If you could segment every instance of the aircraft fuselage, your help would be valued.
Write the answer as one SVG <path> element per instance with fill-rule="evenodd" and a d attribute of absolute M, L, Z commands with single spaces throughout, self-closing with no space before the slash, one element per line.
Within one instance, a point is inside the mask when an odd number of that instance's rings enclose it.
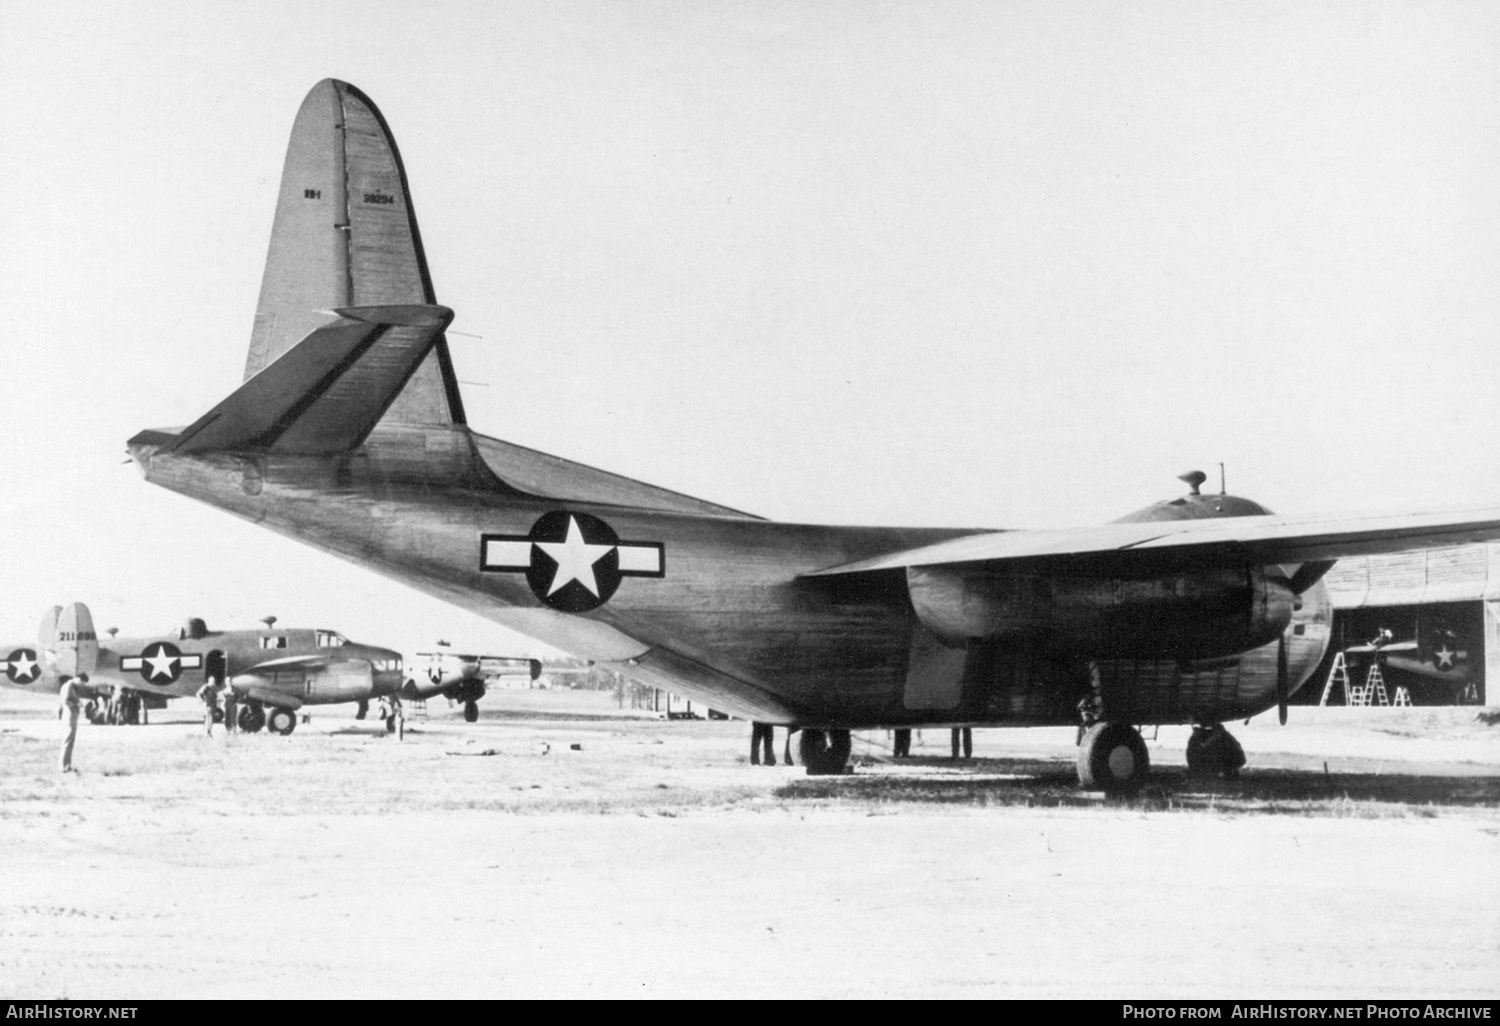
<path fill-rule="evenodd" d="M 439 487 L 424 478 L 422 463 L 356 453 L 349 458 L 171 455 L 143 436 L 131 447 L 148 480 L 349 559 L 579 656 L 617 665 L 631 676 L 762 721 L 849 729 L 947 723 L 1062 724 L 1078 722 L 1078 702 L 1097 694 L 1111 718 L 1136 723 L 1215 721 L 1252 715 L 1277 703 L 1278 647 L 1285 638 L 1288 692 L 1302 685 L 1321 659 L 1328 641 L 1329 604 L 1320 583 L 1292 596 L 1281 568 L 1193 569 L 1141 578 L 1081 578 L 1043 566 L 992 579 L 977 591 L 970 580 L 945 599 L 940 574 L 920 568 L 847 578 L 808 578 L 804 574 L 886 552 L 961 537 L 975 531 L 805 525 L 534 496 L 506 486 L 481 466 L 472 488 Z"/>

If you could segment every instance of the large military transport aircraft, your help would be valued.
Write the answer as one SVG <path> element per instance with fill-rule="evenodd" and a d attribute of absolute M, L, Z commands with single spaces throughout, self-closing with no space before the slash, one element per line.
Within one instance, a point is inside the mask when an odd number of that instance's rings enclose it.
<path fill-rule="evenodd" d="M 260 630 L 210 631 L 202 619 L 191 618 L 179 629 L 168 634 L 142 638 L 112 637 L 99 641 L 89 609 L 81 602 L 54 608 L 44 615 L 35 647 L 24 642 L 5 647 L 4 683 L 24 689 L 56 692 L 63 678 L 85 673 L 96 696 L 120 686 L 154 704 L 164 698 L 194 696 L 209 677 L 228 682 L 240 699 L 237 718 L 240 728 L 254 732 L 266 727 L 285 736 L 295 730 L 296 710 L 305 705 L 345 703 L 394 696 L 402 683 L 402 658 L 395 651 L 351 642 L 335 631 L 275 628 L 273 618 Z"/>
<path fill-rule="evenodd" d="M 295 117 L 242 386 L 187 428 L 144 430 L 127 443 L 146 480 L 364 565 L 574 654 L 618 667 L 632 677 L 754 720 L 800 729 L 799 753 L 811 772 L 842 772 L 854 729 L 933 725 L 1086 725 L 1078 756 L 1081 782 L 1116 792 L 1140 786 L 1148 761 L 1138 724 L 1196 724 L 1189 765 L 1233 768 L 1223 752 L 1221 723 L 1284 705 L 1315 669 L 1329 641 L 1330 602 L 1320 577 L 1342 556 L 1500 538 L 1500 510 L 1331 518 L 1277 516 L 1248 498 L 1200 492 L 1201 474 L 1190 477 L 1190 493 L 1090 529 L 993 531 L 847 527 L 779 523 L 477 434 L 469 429 L 444 332 L 454 314 L 437 303 L 401 159 L 385 120 L 368 97 L 349 84 L 327 79 L 314 87 Z"/>

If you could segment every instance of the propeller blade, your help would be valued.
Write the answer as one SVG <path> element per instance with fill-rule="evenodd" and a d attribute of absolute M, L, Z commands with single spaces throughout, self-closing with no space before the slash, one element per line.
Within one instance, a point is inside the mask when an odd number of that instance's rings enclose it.
<path fill-rule="evenodd" d="M 1277 690 L 1279 723 L 1284 726 L 1287 722 L 1288 714 L 1288 682 L 1289 672 L 1287 646 L 1286 638 L 1284 634 L 1279 638 L 1277 664 Z"/>

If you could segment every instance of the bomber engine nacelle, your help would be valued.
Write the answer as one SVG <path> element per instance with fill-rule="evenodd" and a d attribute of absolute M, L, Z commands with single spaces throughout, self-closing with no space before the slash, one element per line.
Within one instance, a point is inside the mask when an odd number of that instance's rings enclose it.
<path fill-rule="evenodd" d="M 1043 644 L 1098 657 L 1210 658 L 1242 652 L 1274 641 L 1288 627 L 1297 599 L 1286 576 L 1277 567 L 1210 570 L 1137 579 L 1083 578 L 1008 573 L 952 565 L 907 568 L 910 599 L 920 623 L 948 645 L 961 647 L 971 640 Z"/>

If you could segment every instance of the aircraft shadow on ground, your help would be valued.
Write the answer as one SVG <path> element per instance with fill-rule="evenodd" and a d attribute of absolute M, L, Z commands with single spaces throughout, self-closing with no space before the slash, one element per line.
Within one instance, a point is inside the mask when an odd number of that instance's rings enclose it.
<path fill-rule="evenodd" d="M 1500 807 L 1500 776 L 1366 772 L 1336 773 L 1278 768 L 1247 768 L 1239 777 L 1189 776 L 1183 767 L 1156 768 L 1137 796 L 1109 801 L 1149 808 L 1257 812 L 1294 812 L 1377 816 L 1441 808 Z M 791 800 L 825 800 L 877 804 L 947 804 L 1097 807 L 1104 799 L 1099 793 L 1080 790 L 1072 762 L 1025 759 L 971 759 L 959 761 L 917 758 L 900 764 L 912 772 L 855 772 L 841 776 L 800 778 L 776 790 L 776 797 Z"/>

